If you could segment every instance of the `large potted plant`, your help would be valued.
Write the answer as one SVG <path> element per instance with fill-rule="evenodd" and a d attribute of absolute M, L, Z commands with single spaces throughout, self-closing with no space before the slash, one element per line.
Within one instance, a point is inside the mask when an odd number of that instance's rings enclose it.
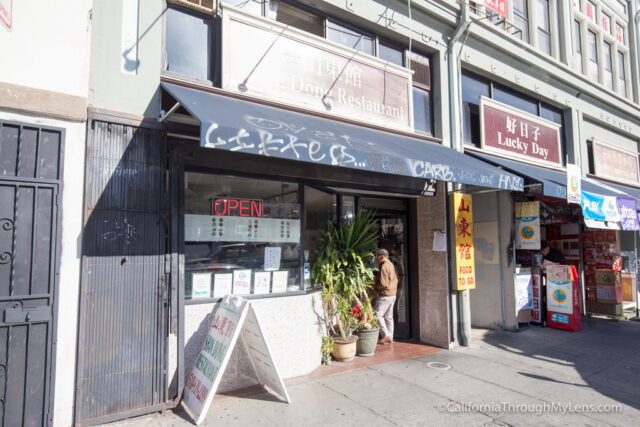
<path fill-rule="evenodd" d="M 312 268 L 312 280 L 322 285 L 323 314 L 327 334 L 334 337 L 334 358 L 339 360 L 345 358 L 350 359 L 355 355 L 357 336 L 352 334 L 355 329 L 373 329 L 377 324 L 369 295 L 373 281 L 373 271 L 368 261 L 373 257 L 378 236 L 376 232 L 376 222 L 373 212 L 357 214 L 352 220 L 330 226 L 329 230 L 323 234 L 317 245 L 315 261 Z M 357 311 L 361 316 L 355 316 L 354 307 L 358 307 Z"/>

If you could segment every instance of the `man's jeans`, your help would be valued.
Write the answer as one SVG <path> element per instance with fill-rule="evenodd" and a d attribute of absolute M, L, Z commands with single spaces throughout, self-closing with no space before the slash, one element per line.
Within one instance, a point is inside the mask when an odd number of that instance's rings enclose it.
<path fill-rule="evenodd" d="M 382 338 L 390 337 L 393 339 L 394 328 L 393 311 L 394 303 L 396 299 L 396 296 L 386 297 L 379 297 L 376 298 L 375 307 L 376 314 L 380 328 L 380 334 Z"/>

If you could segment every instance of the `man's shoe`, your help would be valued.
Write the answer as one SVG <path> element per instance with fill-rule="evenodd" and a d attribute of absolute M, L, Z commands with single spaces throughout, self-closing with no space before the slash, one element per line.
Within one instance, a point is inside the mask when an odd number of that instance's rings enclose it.
<path fill-rule="evenodd" d="M 393 342 L 392 338 L 388 336 L 384 338 L 383 338 L 377 342 L 384 344 L 389 344 Z"/>
<path fill-rule="evenodd" d="M 377 342 L 378 345 L 383 345 L 388 343 L 389 342 L 384 339 L 386 338 L 381 338 L 383 339 L 379 339 Z"/>

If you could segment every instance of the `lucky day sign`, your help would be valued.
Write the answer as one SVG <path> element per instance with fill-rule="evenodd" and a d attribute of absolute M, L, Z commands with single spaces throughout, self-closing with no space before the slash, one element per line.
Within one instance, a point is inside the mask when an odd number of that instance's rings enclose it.
<path fill-rule="evenodd" d="M 516 158 L 548 166 L 561 166 L 561 125 L 519 110 L 481 96 L 480 105 L 481 139 L 482 147 L 485 151 L 511 158 Z"/>

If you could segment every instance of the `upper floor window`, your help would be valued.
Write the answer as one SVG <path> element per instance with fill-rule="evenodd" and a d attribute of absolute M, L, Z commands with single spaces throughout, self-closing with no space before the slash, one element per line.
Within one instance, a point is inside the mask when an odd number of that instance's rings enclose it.
<path fill-rule="evenodd" d="M 577 71 L 584 73 L 593 81 L 625 97 L 629 92 L 627 86 L 629 82 L 620 75 L 625 76 L 626 58 L 629 54 L 627 35 L 627 30 L 629 19 L 626 6 L 619 1 L 589 0 L 582 2 L 574 0 L 572 12 L 574 19 L 574 53 L 573 68 Z M 582 59 L 581 51 L 587 52 L 587 58 Z"/>
<path fill-rule="evenodd" d="M 549 0 L 537 0 L 536 13 L 536 18 L 538 41 L 538 48 L 542 51 L 550 55 L 551 55 L 551 47 L 552 43 L 551 38 L 550 22 L 549 7 Z"/>
<path fill-rule="evenodd" d="M 516 33 L 517 38 L 518 37 L 525 42 L 529 42 L 529 33 L 528 4 L 528 0 L 513 0 L 513 18 L 514 24 L 520 31 Z"/>
<path fill-rule="evenodd" d="M 341 25 L 331 21 L 327 21 L 327 39 L 343 45 L 349 48 L 358 50 L 367 54 L 374 55 L 374 41 L 372 37 L 363 33 Z"/>
<path fill-rule="evenodd" d="M 165 51 L 166 55 L 166 70 L 206 81 L 213 81 L 213 21 L 212 16 L 183 8 L 168 7 L 166 11 Z"/>
<path fill-rule="evenodd" d="M 582 73 L 583 72 L 582 57 L 582 44 L 581 27 L 579 21 L 574 21 L 573 26 L 573 32 L 574 40 L 573 38 L 574 49 L 573 68 L 578 71 Z"/>
<path fill-rule="evenodd" d="M 506 18 L 488 7 L 472 2 L 472 12 L 504 29 L 508 33 L 535 47 L 546 54 L 557 57 L 557 50 L 558 29 L 557 16 L 558 0 L 512 0 L 507 3 Z"/>
<path fill-rule="evenodd" d="M 271 2 L 271 10 L 275 12 L 275 19 L 279 22 L 283 23 L 321 37 L 324 37 L 324 18 L 282 2 L 279 3 Z"/>

